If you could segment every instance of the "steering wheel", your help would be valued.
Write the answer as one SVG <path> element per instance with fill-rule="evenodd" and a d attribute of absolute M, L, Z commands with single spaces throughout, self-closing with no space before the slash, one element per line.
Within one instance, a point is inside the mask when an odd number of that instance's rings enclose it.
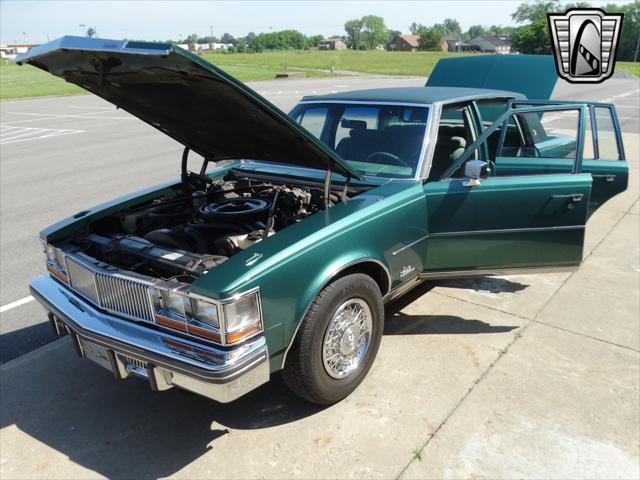
<path fill-rule="evenodd" d="M 371 153 L 366 160 L 367 163 L 374 163 L 389 164 L 398 166 L 409 167 L 409 165 L 398 156 L 388 152 L 380 151 Z M 374 161 L 375 158 L 379 161 Z"/>

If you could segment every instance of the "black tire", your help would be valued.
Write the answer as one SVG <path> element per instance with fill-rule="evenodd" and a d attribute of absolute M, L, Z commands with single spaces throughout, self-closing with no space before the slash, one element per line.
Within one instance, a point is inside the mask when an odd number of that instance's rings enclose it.
<path fill-rule="evenodd" d="M 310 402 L 321 405 L 333 404 L 348 396 L 364 379 L 373 363 L 381 341 L 384 323 L 384 311 L 381 293 L 377 285 L 370 276 L 362 274 L 352 274 L 341 278 L 326 286 L 313 301 L 303 319 L 291 348 L 287 355 L 282 377 L 286 385 L 297 395 Z M 322 353 L 324 337 L 332 317 L 340 305 L 349 300 L 358 298 L 366 302 L 372 314 L 371 336 L 368 347 L 358 367 L 345 378 L 337 379 L 328 374 L 323 362 Z"/>

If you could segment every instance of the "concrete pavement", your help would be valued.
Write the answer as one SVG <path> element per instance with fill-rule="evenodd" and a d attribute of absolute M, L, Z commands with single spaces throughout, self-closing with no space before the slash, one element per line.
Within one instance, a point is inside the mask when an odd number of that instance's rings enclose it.
<path fill-rule="evenodd" d="M 640 331 L 639 173 L 638 81 L 609 81 L 589 88 L 559 85 L 554 96 L 617 102 L 632 172 L 629 190 L 607 203 L 588 222 L 584 264 L 576 273 L 493 278 L 427 283 L 388 308 L 385 333 L 377 361 L 363 385 L 345 401 L 324 409 L 305 404 L 289 393 L 278 379 L 228 406 L 176 391 L 152 393 L 144 383 L 133 379 L 117 385 L 106 371 L 88 361 L 77 359 L 68 340 L 57 341 L 22 356 L 50 339 L 43 310 L 33 301 L 2 312 L 0 351 L 4 361 L 18 356 L 0 367 L 0 479 L 27 478 L 391 478 L 460 477 L 633 478 L 640 477 Z M 35 233 L 49 223 L 88 206 L 176 176 L 180 148 L 152 129 L 88 96 L 3 102 L 1 123 L 40 130 L 23 130 L 25 141 L 2 145 L 1 170 L 2 307 L 25 297 L 27 281 L 43 269 Z M 253 86 L 285 109 L 306 93 L 394 84 L 421 84 L 423 79 L 373 79 L 342 78 L 258 83 Z"/>
<path fill-rule="evenodd" d="M 425 284 L 388 308 L 383 342 L 372 371 L 358 390 L 343 402 L 325 409 L 305 404 L 289 393 L 278 379 L 232 404 L 222 405 L 176 391 L 153 393 L 137 379 L 116 384 L 109 373 L 88 361 L 77 359 L 68 340 L 58 341 L 0 366 L 0 478 L 303 478 L 637 478 L 640 474 L 640 357 L 638 333 L 640 250 L 638 243 L 638 158 L 640 134 L 625 137 L 631 153 L 631 187 L 589 219 L 584 266 L 573 274 L 517 276 Z"/>

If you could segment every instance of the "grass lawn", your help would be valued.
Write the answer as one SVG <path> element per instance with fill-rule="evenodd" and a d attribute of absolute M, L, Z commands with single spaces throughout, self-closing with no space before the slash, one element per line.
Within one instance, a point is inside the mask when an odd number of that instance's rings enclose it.
<path fill-rule="evenodd" d="M 224 69 L 231 67 L 249 66 L 273 69 L 274 72 L 281 71 L 286 67 L 305 69 L 309 74 L 319 70 L 327 72 L 332 66 L 337 70 L 342 70 L 374 74 L 427 76 L 440 58 L 455 56 L 455 54 L 449 54 L 441 52 L 416 52 L 412 53 L 402 52 L 370 51 L 326 51 L 311 50 L 307 51 L 286 51 L 268 52 L 257 54 L 204 54 L 202 57 Z"/>
<path fill-rule="evenodd" d="M 428 76 L 440 58 L 456 55 L 439 52 L 416 52 L 412 53 L 376 51 L 311 51 L 279 51 L 256 54 L 204 54 L 203 57 L 242 81 L 273 79 L 277 73 L 288 67 L 290 71 L 298 70 L 308 77 L 326 76 L 331 69 L 385 75 L 401 75 Z M 0 64 L 0 99 L 4 99 L 51 95 L 62 95 L 84 93 L 82 89 L 29 65 L 21 66 Z M 616 67 L 618 71 L 627 70 L 640 77 L 640 63 L 617 62 Z"/>
<path fill-rule="evenodd" d="M 84 90 L 78 87 L 35 67 L 29 65 L 19 66 L 13 63 L 7 65 L 3 63 L 0 66 L 0 99 L 5 99 L 27 97 L 51 95 L 65 95 L 83 93 Z"/>
<path fill-rule="evenodd" d="M 616 71 L 628 71 L 639 77 L 640 77 L 640 63 L 638 62 L 616 62 Z"/>

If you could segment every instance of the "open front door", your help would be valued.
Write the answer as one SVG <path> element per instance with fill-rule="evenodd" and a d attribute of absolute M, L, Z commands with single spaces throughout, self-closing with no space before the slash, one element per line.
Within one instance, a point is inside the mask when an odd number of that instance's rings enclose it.
<path fill-rule="evenodd" d="M 628 165 L 625 158 L 620 127 L 614 106 L 610 104 L 542 101 L 512 101 L 511 106 L 515 109 L 530 106 L 549 106 L 566 107 L 565 111 L 544 112 L 515 114 L 503 125 L 495 157 L 496 174 L 500 176 L 519 174 L 564 173 L 571 171 L 577 138 L 573 134 L 576 130 L 575 124 L 576 116 L 571 114 L 577 106 L 585 106 L 583 148 L 580 172 L 592 174 L 593 180 L 592 192 L 589 204 L 589 215 L 613 196 L 626 190 L 628 183 Z"/>
<path fill-rule="evenodd" d="M 555 106 L 542 107 L 511 108 L 481 134 L 475 142 L 437 179 L 427 182 L 424 187 L 428 212 L 428 236 L 424 276 L 434 278 L 486 274 L 512 273 L 529 269 L 554 269 L 577 266 L 582 258 L 585 225 L 592 184 L 592 174 L 580 173 L 584 132 L 585 106 L 571 106 L 573 113 L 577 118 L 573 133 L 561 138 L 550 138 L 537 149 L 551 151 L 569 161 L 567 171 L 540 168 L 537 172 L 513 169 L 509 175 L 502 175 L 499 168 L 493 169 L 492 161 L 487 163 L 488 170 L 471 179 L 473 167 L 478 165 L 478 160 L 467 161 L 474 158 L 482 158 L 488 149 L 486 142 L 489 137 L 516 114 L 561 114 L 565 109 Z M 532 155 L 531 159 L 541 159 Z"/>

